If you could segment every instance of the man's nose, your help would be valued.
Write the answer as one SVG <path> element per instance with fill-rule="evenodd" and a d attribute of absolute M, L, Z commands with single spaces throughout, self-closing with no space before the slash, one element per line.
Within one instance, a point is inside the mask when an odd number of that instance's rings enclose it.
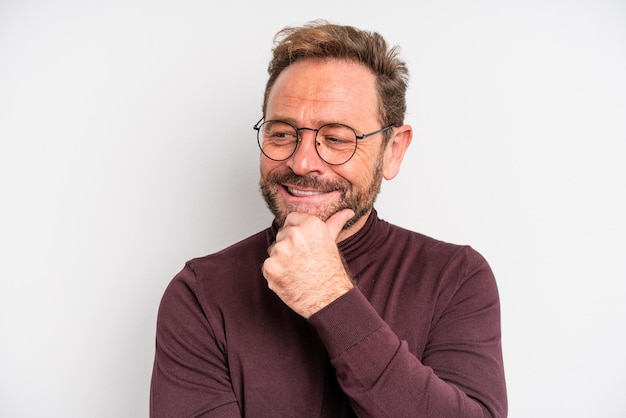
<path fill-rule="evenodd" d="M 321 174 L 324 172 L 326 165 L 317 152 L 316 145 L 316 132 L 311 130 L 300 130 L 298 133 L 300 141 L 296 150 L 292 156 L 287 161 L 288 166 L 296 175 Z"/>

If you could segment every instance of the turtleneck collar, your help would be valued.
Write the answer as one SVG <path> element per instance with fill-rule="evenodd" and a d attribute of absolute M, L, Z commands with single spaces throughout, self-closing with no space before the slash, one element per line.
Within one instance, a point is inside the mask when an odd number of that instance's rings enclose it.
<path fill-rule="evenodd" d="M 340 250 L 346 261 L 352 260 L 372 250 L 382 244 L 389 230 L 389 224 L 379 218 L 375 209 L 372 210 L 364 226 L 356 233 L 338 244 Z"/>
<path fill-rule="evenodd" d="M 384 242 L 389 230 L 390 225 L 385 221 L 379 218 L 375 209 L 372 209 L 364 226 L 353 235 L 342 241 L 338 245 L 339 249 L 346 261 L 351 261 L 381 245 Z M 273 222 L 270 230 L 271 242 L 275 239 L 278 229 L 276 222 Z"/>

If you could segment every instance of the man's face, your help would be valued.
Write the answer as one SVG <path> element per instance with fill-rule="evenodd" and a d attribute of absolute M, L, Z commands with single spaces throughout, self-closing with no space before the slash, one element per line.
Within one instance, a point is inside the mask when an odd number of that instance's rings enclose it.
<path fill-rule="evenodd" d="M 361 228 L 371 210 L 382 180 L 383 159 L 382 148 L 383 134 L 378 134 L 360 141 L 353 157 L 346 164 L 335 166 L 326 164 L 316 152 L 313 131 L 300 131 L 301 141 L 295 153 L 285 161 L 273 161 L 261 154 L 260 167 L 261 176 L 260 183 L 263 196 L 281 227 L 287 215 L 294 211 L 314 215 L 325 221 L 331 215 L 344 208 L 351 208 L 357 214 L 346 226 L 347 237 Z M 266 120 L 279 120 L 288 122 L 299 128 L 307 127 L 316 129 L 326 123 L 341 123 L 352 127 L 359 135 L 381 129 L 378 119 L 378 104 L 374 74 L 364 66 L 353 62 L 339 61 L 303 60 L 290 65 L 280 74 L 270 92 L 267 103 Z"/>

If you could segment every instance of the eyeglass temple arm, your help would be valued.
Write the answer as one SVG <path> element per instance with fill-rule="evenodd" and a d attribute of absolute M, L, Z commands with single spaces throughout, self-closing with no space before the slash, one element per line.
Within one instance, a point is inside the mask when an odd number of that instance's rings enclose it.
<path fill-rule="evenodd" d="M 253 127 L 253 129 L 258 131 L 260 129 L 260 125 L 263 120 L 264 120 L 264 116 L 262 116 L 259 120 Z"/>

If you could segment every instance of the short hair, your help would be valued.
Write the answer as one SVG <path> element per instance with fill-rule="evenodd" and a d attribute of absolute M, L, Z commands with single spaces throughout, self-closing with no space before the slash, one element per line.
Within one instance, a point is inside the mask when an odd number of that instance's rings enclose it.
<path fill-rule="evenodd" d="M 269 93 L 279 75 L 290 65 L 299 60 L 306 59 L 343 59 L 360 63 L 372 70 L 375 75 L 378 93 L 380 121 L 383 125 L 401 126 L 404 122 L 406 107 L 406 92 L 408 84 L 408 70 L 404 61 L 399 58 L 399 48 L 396 46 L 389 48 L 384 38 L 379 33 L 361 30 L 351 26 L 332 24 L 322 20 L 316 20 L 299 27 L 287 27 L 278 32 L 274 39 L 273 55 L 268 67 L 269 78 L 266 85 L 263 104 L 263 113 L 265 113 Z"/>

